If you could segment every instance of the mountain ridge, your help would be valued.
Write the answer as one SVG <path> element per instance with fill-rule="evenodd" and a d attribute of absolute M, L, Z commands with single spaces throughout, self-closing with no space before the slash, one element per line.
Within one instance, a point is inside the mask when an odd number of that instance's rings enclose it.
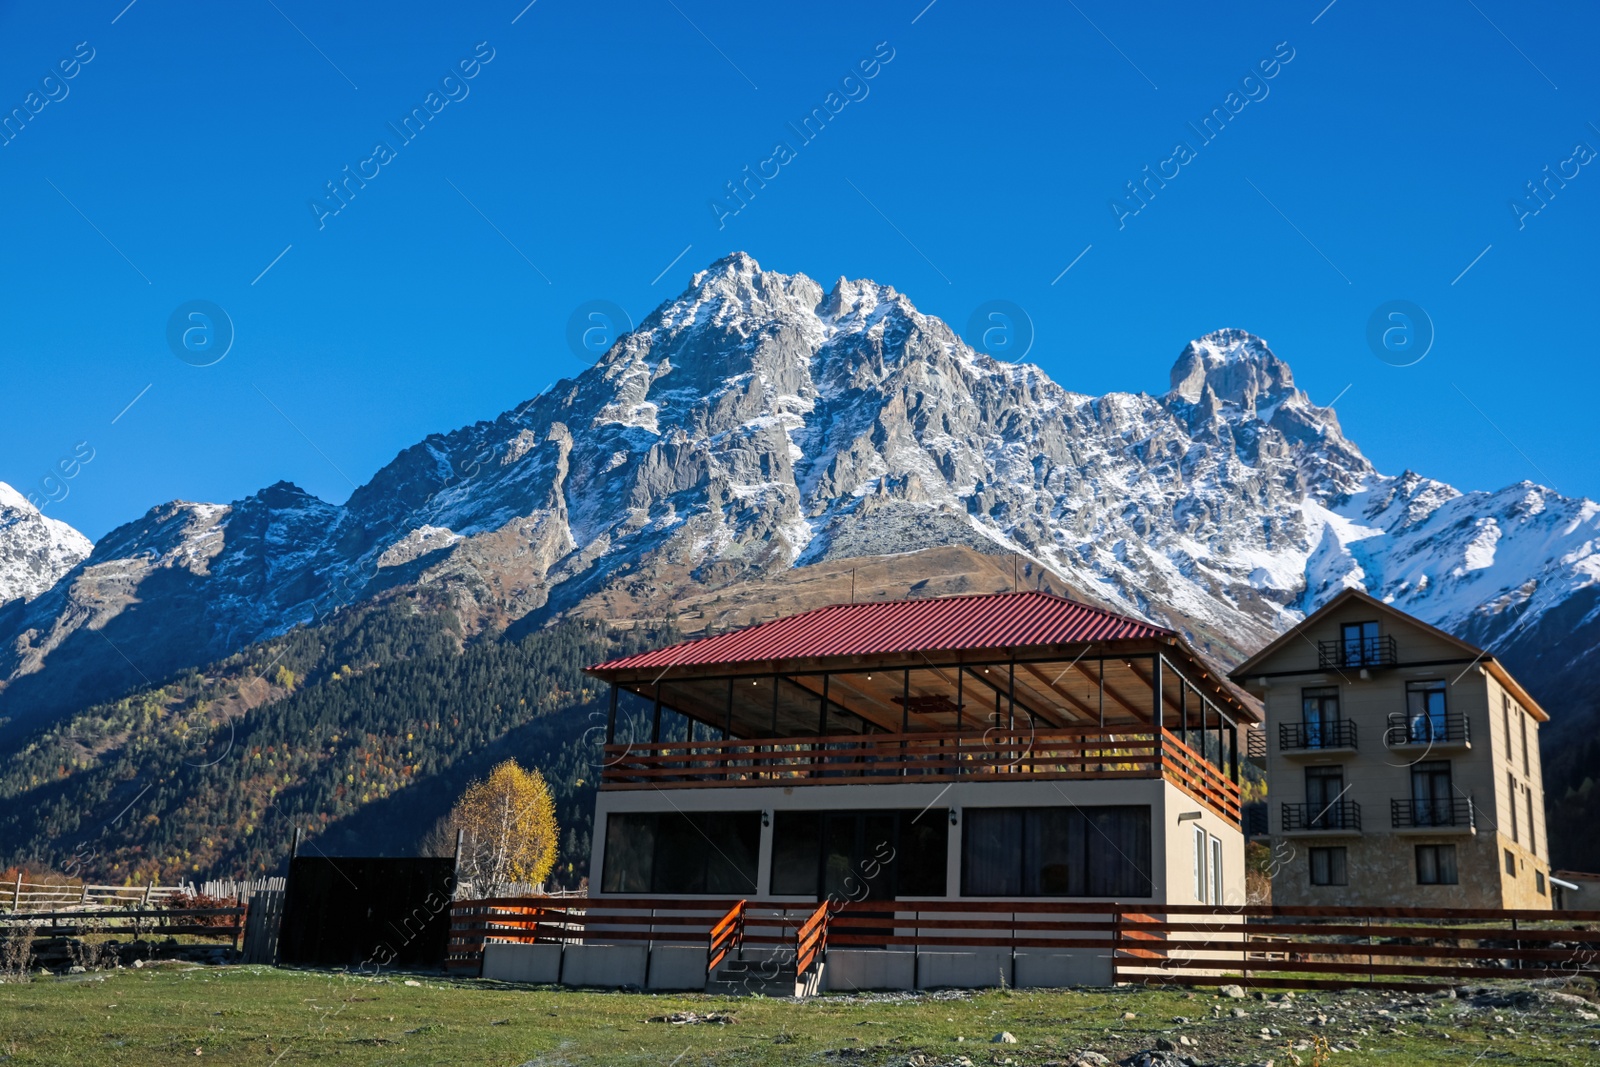
<path fill-rule="evenodd" d="M 0 715 L 67 707 L 226 653 L 376 596 L 403 595 L 459 614 L 468 633 L 521 632 L 630 588 L 631 604 L 665 613 L 677 599 L 818 563 L 959 544 L 992 554 L 1014 553 L 1098 604 L 1173 626 L 1224 662 L 1235 661 L 1349 583 L 1500 652 L 1531 642 L 1558 678 L 1599 641 L 1600 507 L 1530 483 L 1467 493 L 1412 472 L 1383 476 L 1343 434 L 1333 409 L 1313 404 L 1266 341 L 1240 329 L 1214 330 L 1181 350 L 1164 393 L 1077 394 L 1028 364 L 1004 364 L 978 352 L 888 284 L 839 278 L 829 290 L 802 274 L 782 275 L 737 252 L 709 265 L 587 370 L 498 417 L 429 437 L 402 451 L 339 506 L 281 482 L 227 505 L 168 502 L 110 533 L 53 585 L 0 608 Z M 1548 650 L 1554 620 L 1561 619 L 1557 654 Z"/>

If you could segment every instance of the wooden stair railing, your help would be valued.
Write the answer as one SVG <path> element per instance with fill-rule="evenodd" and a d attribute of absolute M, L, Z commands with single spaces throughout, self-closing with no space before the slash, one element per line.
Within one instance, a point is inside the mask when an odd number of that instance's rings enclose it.
<path fill-rule="evenodd" d="M 747 901 L 741 899 L 709 930 L 707 954 L 707 975 L 711 977 L 716 968 L 729 953 L 738 951 L 744 943 Z"/>
<path fill-rule="evenodd" d="M 824 956 L 826 949 L 830 903 L 825 901 L 815 910 L 799 928 L 796 935 L 796 980 L 801 979 L 816 962 Z"/>

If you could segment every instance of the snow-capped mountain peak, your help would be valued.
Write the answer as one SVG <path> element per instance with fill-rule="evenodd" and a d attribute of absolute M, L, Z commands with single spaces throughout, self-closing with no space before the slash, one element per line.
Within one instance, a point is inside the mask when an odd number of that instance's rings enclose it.
<path fill-rule="evenodd" d="M 804 274 L 780 274 L 737 252 L 703 270 L 592 366 L 515 411 L 409 447 L 339 508 L 282 485 L 212 512 L 171 504 L 108 536 L 75 576 L 0 621 L 0 710 L 23 698 L 47 699 L 50 662 L 83 663 L 105 649 L 76 635 L 84 625 L 116 629 L 127 606 L 140 602 L 140 621 L 111 634 L 128 657 L 192 664 L 397 586 L 446 604 L 471 627 L 527 626 L 617 590 L 640 610 L 667 613 L 682 594 L 763 578 L 811 563 L 955 545 L 1027 558 L 1103 605 L 1177 627 L 1225 661 L 1258 646 L 1345 586 L 1354 585 L 1481 643 L 1559 625 L 1568 644 L 1600 615 L 1600 507 L 1532 485 L 1468 494 L 1410 472 L 1384 476 L 1344 436 L 1332 409 L 1313 404 L 1265 341 L 1240 329 L 1215 330 L 1185 345 L 1171 371 L 1171 391 L 1086 395 L 1063 388 L 1034 366 L 1006 364 L 974 351 L 948 326 L 884 283 L 840 278 L 828 291 Z"/>
<path fill-rule="evenodd" d="M 49 588 L 91 553 L 93 544 L 67 523 L 48 517 L 8 484 L 0 481 L 0 606 L 14 600 L 31 600 Z"/>

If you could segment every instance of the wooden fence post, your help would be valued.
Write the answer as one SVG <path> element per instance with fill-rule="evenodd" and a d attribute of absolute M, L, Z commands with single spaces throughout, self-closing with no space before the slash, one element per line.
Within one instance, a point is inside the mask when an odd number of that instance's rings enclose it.
<path fill-rule="evenodd" d="M 1119 906 L 1113 904 L 1111 914 L 1111 954 L 1112 966 L 1111 983 L 1113 987 L 1119 984 L 1119 973 L 1120 969 L 1119 956 L 1122 934 L 1121 926 L 1122 914 Z"/>
<path fill-rule="evenodd" d="M 20 911 L 20 902 L 22 883 L 22 875 L 19 869 L 16 879 L 13 892 L 12 912 Z"/>

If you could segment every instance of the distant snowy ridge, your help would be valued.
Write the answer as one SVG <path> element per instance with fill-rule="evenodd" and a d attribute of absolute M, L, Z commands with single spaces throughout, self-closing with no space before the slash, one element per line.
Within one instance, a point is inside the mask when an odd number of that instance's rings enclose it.
<path fill-rule="evenodd" d="M 958 543 L 1031 558 L 1106 606 L 1179 628 L 1226 661 L 1257 647 L 1348 584 L 1483 643 L 1511 643 L 1555 618 L 1572 635 L 1600 608 L 1597 505 L 1530 484 L 1468 494 L 1410 472 L 1381 475 L 1343 434 L 1333 410 L 1312 403 L 1265 341 L 1239 329 L 1216 330 L 1186 345 L 1172 369 L 1168 392 L 1090 396 L 1064 389 L 1035 366 L 1000 363 L 976 351 L 889 285 L 840 279 L 828 291 L 805 275 L 770 272 L 737 253 L 710 265 L 589 369 L 500 418 L 431 437 L 404 451 L 338 507 L 283 482 L 228 506 L 170 503 L 104 537 L 88 561 L 33 601 L 0 612 L 0 712 L 15 699 L 75 700 L 61 679 L 128 670 L 84 632 L 90 626 L 148 675 L 203 661 L 392 588 L 430 599 L 484 630 L 536 624 L 605 589 L 626 587 L 670 601 L 676 590 L 713 589 L 810 563 Z"/>
<path fill-rule="evenodd" d="M 31 503 L 7 484 L 0 482 L 0 606 L 15 600 L 30 600 L 49 588 L 91 553 L 92 543 L 68 524 L 45 516 Z"/>

